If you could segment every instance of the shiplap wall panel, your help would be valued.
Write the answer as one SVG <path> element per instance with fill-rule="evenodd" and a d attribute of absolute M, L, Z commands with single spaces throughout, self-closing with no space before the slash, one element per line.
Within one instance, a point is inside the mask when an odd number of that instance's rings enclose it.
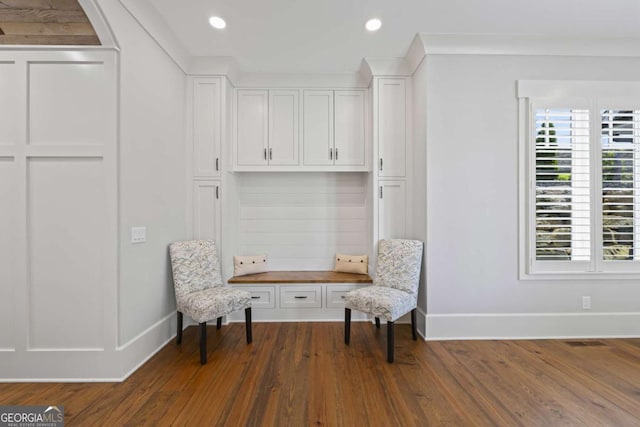
<path fill-rule="evenodd" d="M 1 261 L 0 276 L 0 326 L 0 350 L 14 348 L 14 325 L 15 311 L 14 292 L 19 282 L 19 261 L 17 252 L 20 227 L 17 226 L 19 220 L 17 208 L 19 201 L 17 184 L 18 180 L 15 158 L 0 158 L 0 198 L 2 206 L 0 210 L 0 257 Z"/>
<path fill-rule="evenodd" d="M 106 91 L 110 88 L 104 64 L 95 62 L 77 63 L 64 62 L 54 63 L 29 63 L 29 144 L 74 145 L 100 145 L 104 138 L 105 115 L 109 114 L 111 106 L 98 101 L 110 98 Z"/>
<path fill-rule="evenodd" d="M 14 112 L 17 106 L 22 104 L 19 100 L 20 92 L 19 87 L 16 83 L 18 67 L 12 62 L 0 62 L 0 117 L 2 120 L 0 127 L 0 145 L 12 145 L 16 143 L 18 138 L 19 132 L 18 128 L 20 121 L 7 119 L 15 116 Z"/>
<path fill-rule="evenodd" d="M 266 253 L 269 257 L 271 270 L 333 270 L 335 253 L 368 254 L 368 220 L 366 196 L 367 180 L 366 174 L 352 173 L 339 174 L 323 173 L 253 173 L 242 175 L 239 184 L 239 196 L 240 222 L 239 233 L 240 251 L 245 255 Z"/>
<path fill-rule="evenodd" d="M 108 217 L 104 195 L 105 185 L 102 158 L 32 158 L 28 160 L 28 186 L 29 304 L 29 349 L 94 349 L 103 347 L 103 290 L 105 286 L 102 276 L 104 268 L 103 226 Z"/>

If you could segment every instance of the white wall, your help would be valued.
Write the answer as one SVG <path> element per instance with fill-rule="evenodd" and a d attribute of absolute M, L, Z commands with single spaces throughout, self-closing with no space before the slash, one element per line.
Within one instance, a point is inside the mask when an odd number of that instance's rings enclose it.
<path fill-rule="evenodd" d="M 120 278 L 118 298 L 119 344 L 124 345 L 163 319 L 173 315 L 175 304 L 167 246 L 172 241 L 186 238 L 186 159 L 185 128 L 186 78 L 183 72 L 126 11 L 119 2 L 103 0 L 100 4 L 116 36 L 120 49 L 120 145 L 119 166 L 120 246 Z M 130 230 L 131 226 L 146 226 L 146 244 L 130 244 Z"/>
<path fill-rule="evenodd" d="M 640 74 L 640 59 L 623 58 L 465 55 L 429 55 L 427 59 L 427 225 L 428 334 L 430 338 L 471 337 L 622 336 L 640 335 L 640 287 L 637 282 L 621 280 L 557 281 L 518 281 L 518 115 L 515 91 L 517 79 L 636 80 Z M 592 310 L 586 313 L 581 307 L 582 295 L 592 296 Z"/>

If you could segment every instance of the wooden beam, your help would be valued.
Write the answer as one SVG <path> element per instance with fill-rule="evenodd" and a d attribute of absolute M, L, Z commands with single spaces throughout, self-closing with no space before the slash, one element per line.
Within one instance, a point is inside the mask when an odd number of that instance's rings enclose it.
<path fill-rule="evenodd" d="M 37 23 L 7 22 L 0 25 L 5 35 L 83 35 L 96 36 L 95 32 L 91 24 L 87 23 Z"/>
<path fill-rule="evenodd" d="M 37 35 L 0 35 L 0 45 L 101 45 L 100 41 L 97 36 L 75 35 L 57 35 L 53 36 Z"/>
<path fill-rule="evenodd" d="M 0 8 L 0 26 L 5 22 L 29 22 L 52 23 L 77 23 L 88 22 L 88 19 L 82 10 L 60 10 L 48 9 L 44 10 L 28 9 L 22 9 Z"/>
<path fill-rule="evenodd" d="M 0 9 L 24 9 L 45 10 L 49 9 L 62 10 L 83 10 L 77 0 L 0 0 Z"/>

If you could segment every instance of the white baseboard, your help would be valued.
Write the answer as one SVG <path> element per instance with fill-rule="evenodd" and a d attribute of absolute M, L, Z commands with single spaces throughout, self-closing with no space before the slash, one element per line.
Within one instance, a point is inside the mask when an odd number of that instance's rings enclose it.
<path fill-rule="evenodd" d="M 492 339 L 555 339 L 578 338 L 623 338 L 640 337 L 640 313 L 632 312 L 622 313 L 534 313 L 516 314 L 512 313 L 494 314 L 426 314 L 426 340 L 469 340 Z"/>
<path fill-rule="evenodd" d="M 175 337 L 175 311 L 160 320 L 122 346 L 109 349 L 42 349 L 23 351 L 8 351 L 0 353 L 0 382 L 119 382 L 123 381 Z"/>
<path fill-rule="evenodd" d="M 176 336 L 176 312 L 174 311 L 160 320 L 125 344 L 117 348 L 121 361 L 123 375 L 119 381 L 125 380 L 151 358 Z"/>

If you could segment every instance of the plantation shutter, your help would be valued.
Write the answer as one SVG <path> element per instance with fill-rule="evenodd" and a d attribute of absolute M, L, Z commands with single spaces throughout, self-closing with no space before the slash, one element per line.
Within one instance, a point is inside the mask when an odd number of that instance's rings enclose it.
<path fill-rule="evenodd" d="M 640 191 L 640 110 L 623 110 L 608 109 L 600 110 L 601 124 L 602 191 L 602 241 L 603 249 L 602 258 L 606 261 L 627 261 L 640 259 Z"/>
<path fill-rule="evenodd" d="M 535 146 L 534 150 L 535 174 L 535 260 L 543 262 L 576 261 L 588 262 L 591 258 L 591 189 L 589 127 L 589 111 L 582 109 L 545 109 L 535 109 Z"/>

